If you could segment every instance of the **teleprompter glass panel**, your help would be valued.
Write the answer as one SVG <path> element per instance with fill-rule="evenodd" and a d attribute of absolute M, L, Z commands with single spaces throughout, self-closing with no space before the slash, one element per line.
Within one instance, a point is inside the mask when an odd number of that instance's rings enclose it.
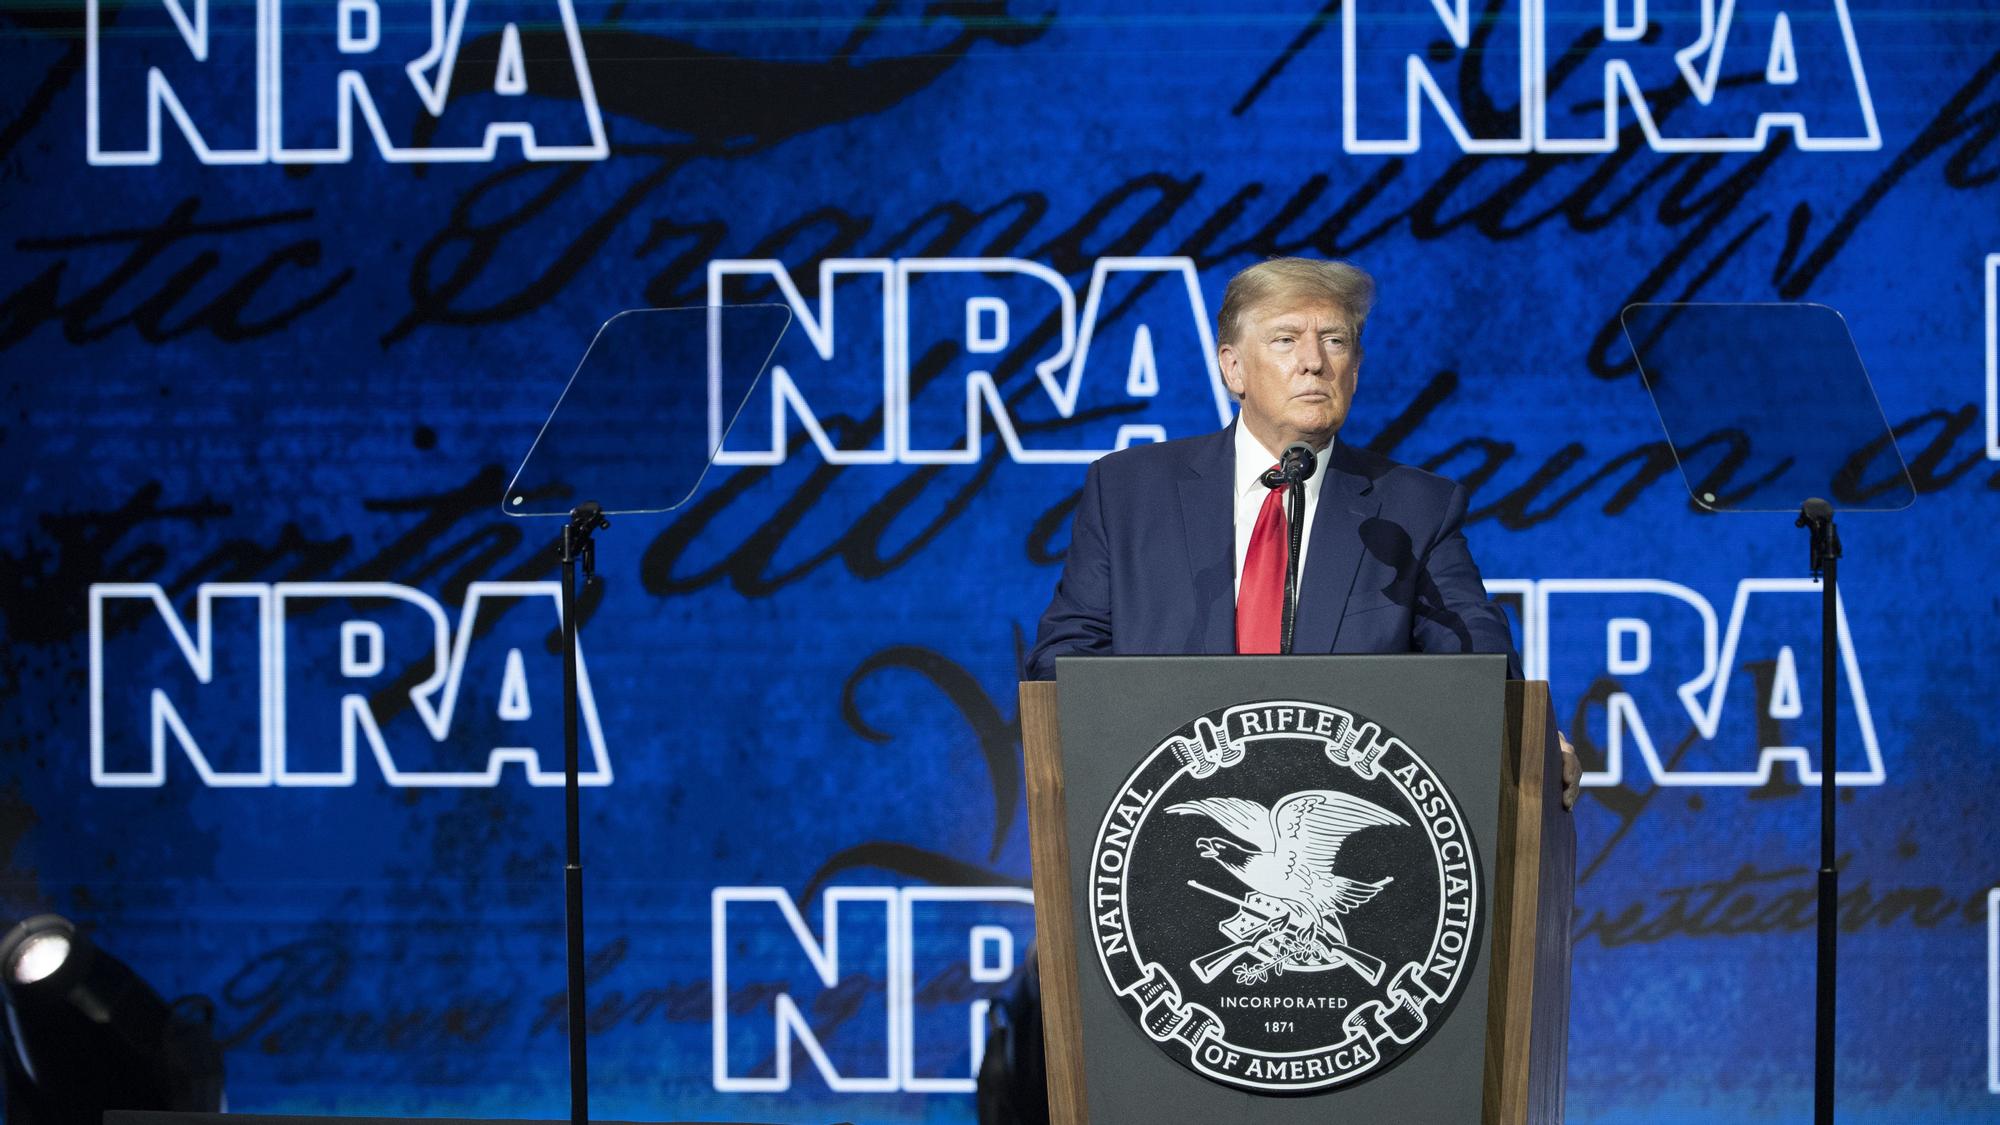
<path fill-rule="evenodd" d="M 1840 510 L 1895 510 L 1912 504 L 1915 490 L 1843 318 L 1833 309 L 1817 304 L 1662 303 L 1629 305 L 1621 314 L 1623 327 L 1695 503 L 1712 511 L 1796 511 L 1807 498 L 1822 497 Z"/>
<path fill-rule="evenodd" d="M 624 311 L 604 322 L 504 494 L 502 509 L 514 516 L 563 516 L 580 503 L 593 500 L 608 514 L 670 511 L 687 502 L 721 449 L 730 428 L 755 389 L 792 316 L 784 305 L 736 305 Z"/>

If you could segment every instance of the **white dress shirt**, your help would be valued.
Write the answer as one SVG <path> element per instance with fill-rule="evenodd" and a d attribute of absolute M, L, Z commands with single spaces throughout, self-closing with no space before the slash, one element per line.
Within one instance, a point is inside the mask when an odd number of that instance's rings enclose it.
<path fill-rule="evenodd" d="M 1249 544 L 1263 504 L 1271 490 L 1262 484 L 1259 478 L 1278 462 L 1278 457 L 1265 449 L 1239 420 L 1235 428 L 1235 497 L 1234 520 L 1235 542 L 1235 587 L 1238 595 Z M 1326 449 L 1319 451 L 1313 473 L 1304 483 L 1305 508 L 1298 570 L 1302 584 L 1318 499 L 1333 446 L 1330 442 Z"/>

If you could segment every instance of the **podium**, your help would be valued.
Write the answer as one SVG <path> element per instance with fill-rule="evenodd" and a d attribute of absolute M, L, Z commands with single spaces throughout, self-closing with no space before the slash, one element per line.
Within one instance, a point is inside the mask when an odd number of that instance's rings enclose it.
<path fill-rule="evenodd" d="M 1575 831 L 1562 805 L 1559 748 L 1546 682 L 1507 681 L 1502 656 L 1311 656 L 1063 657 L 1055 681 L 1020 684 L 1051 1120 L 1056 1123 L 1377 1120 L 1480 1121 L 1489 1125 L 1562 1121 Z"/>

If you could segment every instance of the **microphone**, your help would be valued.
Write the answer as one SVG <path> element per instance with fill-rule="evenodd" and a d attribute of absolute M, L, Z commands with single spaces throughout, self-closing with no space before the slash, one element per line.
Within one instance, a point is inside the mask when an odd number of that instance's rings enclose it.
<path fill-rule="evenodd" d="M 1298 592 L 1299 563 L 1304 517 L 1304 498 L 1301 489 L 1290 490 L 1287 507 L 1288 547 L 1281 625 L 1280 653 L 1292 653 Z M 1306 442 L 1299 441 L 1291 444 L 1281 454 L 1278 465 L 1261 476 L 1261 483 L 1270 488 L 1301 484 L 1312 476 L 1316 467 L 1316 454 Z"/>
<path fill-rule="evenodd" d="M 1284 450 L 1276 467 L 1263 475 L 1262 483 L 1273 488 L 1288 484 L 1302 483 L 1313 475 L 1316 467 L 1316 454 L 1307 443 L 1300 441 L 1291 444 Z"/>

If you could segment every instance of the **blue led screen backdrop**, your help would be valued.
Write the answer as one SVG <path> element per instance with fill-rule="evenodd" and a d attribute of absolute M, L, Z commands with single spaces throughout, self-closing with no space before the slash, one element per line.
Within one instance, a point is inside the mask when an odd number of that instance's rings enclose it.
<path fill-rule="evenodd" d="M 582 610 L 594 1113 L 602 1117 L 967 1122 L 985 1009 L 1033 937 L 1014 683 L 1060 565 L 1086 463 L 1120 445 L 1205 432 L 1233 416 L 1213 365 L 1213 318 L 1230 274 L 1270 253 L 1350 257 L 1380 279 L 1348 440 L 1463 481 L 1474 553 L 1585 762 L 1567 1113 L 1578 1123 L 1799 1120 L 1809 1102 L 1816 784 L 1829 767 L 1842 783 L 1842 1120 L 1959 1123 L 2000 1119 L 1994 887 L 2000 882 L 2000 762 L 1990 730 L 1999 535 L 2000 18 L 1977 4 L 1355 0 L 1287 6 L 1019 3 L 661 4 L 562 0 L 142 0 L 0 7 L 0 336 L 6 480 L 0 890 L 10 915 L 62 911 L 162 989 L 215 1000 L 235 1110 L 561 1116 L 560 678 L 553 522 L 502 516 L 500 493 L 599 325 L 620 310 L 724 302 L 786 305 L 793 322 L 699 493 L 679 513 L 614 520 Z M 1908 512 L 1845 517 L 1838 762 L 1818 755 L 1818 594 L 1789 516 L 1704 516 L 1690 504 L 1617 322 L 1631 301 L 1812 300 L 1843 310 L 1918 487 Z M 603 435 L 636 457 L 711 439 L 705 413 Z M 1694 468 L 1722 488 L 1767 469 L 1722 440 Z M 1851 490 L 1883 488 L 1886 454 L 1856 449 Z"/>

